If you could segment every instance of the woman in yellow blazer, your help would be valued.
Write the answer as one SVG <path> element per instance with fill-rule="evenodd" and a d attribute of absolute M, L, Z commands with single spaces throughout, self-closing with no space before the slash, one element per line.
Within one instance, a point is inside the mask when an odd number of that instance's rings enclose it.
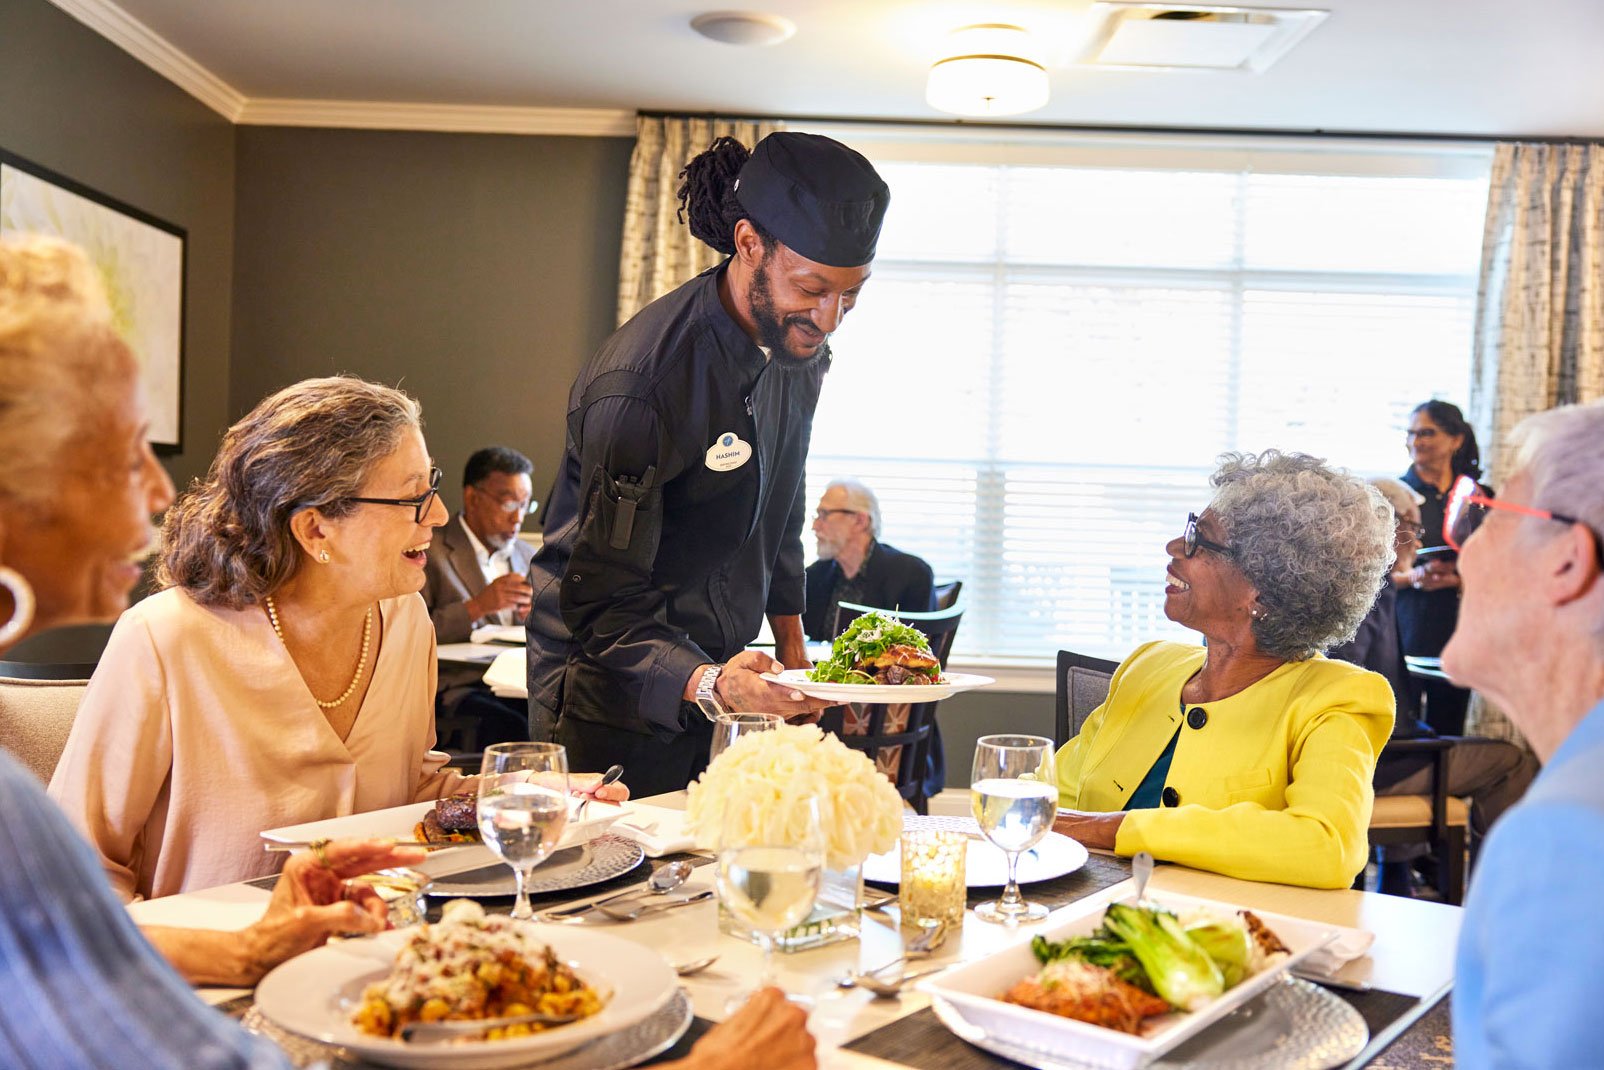
<path fill-rule="evenodd" d="M 1200 516 L 1190 516 L 1183 536 L 1169 542 L 1165 615 L 1205 636 L 1206 647 L 1160 642 L 1139 647 L 1115 672 L 1107 699 L 1056 756 L 1062 809 L 1054 827 L 1086 844 L 1129 855 L 1146 849 L 1155 857 L 1240 878 L 1326 888 L 1347 887 L 1365 864 L 1375 761 L 1391 730 L 1395 705 L 1384 677 L 1322 656 L 1321 650 L 1351 637 L 1372 604 L 1392 550 L 1392 508 L 1362 481 L 1309 456 L 1268 451 L 1258 456 L 1227 454 L 1212 479 L 1217 495 Z"/>

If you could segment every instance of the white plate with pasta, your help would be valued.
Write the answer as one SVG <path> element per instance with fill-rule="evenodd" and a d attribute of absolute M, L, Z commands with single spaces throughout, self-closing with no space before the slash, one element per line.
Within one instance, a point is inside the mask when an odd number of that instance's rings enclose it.
<path fill-rule="evenodd" d="M 254 993 L 258 1010 L 277 1026 L 313 1040 L 341 1047 L 373 1063 L 398 1067 L 437 1067 L 443 1070 L 490 1070 L 523 1066 L 558 1055 L 645 1019 L 671 999 L 677 984 L 673 970 L 658 954 L 620 937 L 568 927 L 515 922 L 498 915 L 497 929 L 516 927 L 516 936 L 526 947 L 548 946 L 599 999 L 601 1009 L 576 1021 L 527 1035 L 502 1039 L 469 1039 L 443 1043 L 409 1043 L 373 1031 L 372 1000 L 379 999 L 373 986 L 382 982 L 412 998 L 423 990 L 396 960 L 422 927 L 388 931 L 372 937 L 332 942 L 282 964 L 265 977 Z M 421 1005 L 397 1013 L 394 1028 Z M 459 1008 L 449 1008 L 448 1018 L 459 1018 Z M 441 931 L 446 925 L 437 923 L 428 929 Z M 539 955 L 526 957 L 538 966 Z"/>

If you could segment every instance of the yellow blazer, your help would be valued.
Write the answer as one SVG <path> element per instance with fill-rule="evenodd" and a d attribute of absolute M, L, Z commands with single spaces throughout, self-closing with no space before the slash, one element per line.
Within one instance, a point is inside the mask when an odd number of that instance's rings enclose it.
<path fill-rule="evenodd" d="M 1116 838 L 1116 853 L 1128 856 L 1145 849 L 1158 858 L 1239 878 L 1324 888 L 1347 888 L 1366 863 L 1376 757 L 1390 736 L 1394 714 L 1393 692 L 1384 677 L 1344 662 L 1316 658 L 1286 663 L 1244 691 L 1223 700 L 1187 706 L 1207 714 L 1200 728 L 1191 727 L 1180 707 L 1181 686 L 1204 664 L 1204 648 L 1159 641 L 1139 647 L 1114 673 L 1107 701 L 1090 715 L 1080 733 L 1057 752 L 1056 765 L 1062 807 L 1097 812 L 1121 811 L 1180 726 L 1166 787 L 1178 794 L 1175 805 L 1128 811 Z"/>

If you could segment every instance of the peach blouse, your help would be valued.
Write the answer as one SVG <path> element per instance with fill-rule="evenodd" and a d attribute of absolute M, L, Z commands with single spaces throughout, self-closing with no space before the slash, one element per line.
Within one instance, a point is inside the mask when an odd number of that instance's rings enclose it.
<path fill-rule="evenodd" d="M 123 613 L 95 672 L 48 790 L 100 855 L 114 889 L 123 899 L 151 898 L 264 876 L 277 871 L 283 856 L 262 851 L 260 830 L 433 799 L 459 789 L 463 777 L 442 768 L 448 756 L 434 750 L 435 637 L 425 605 L 417 594 L 381 601 L 382 637 L 373 678 L 347 739 L 342 742 L 328 723 L 261 608 L 233 610 L 201 606 L 179 589 L 166 589 Z"/>

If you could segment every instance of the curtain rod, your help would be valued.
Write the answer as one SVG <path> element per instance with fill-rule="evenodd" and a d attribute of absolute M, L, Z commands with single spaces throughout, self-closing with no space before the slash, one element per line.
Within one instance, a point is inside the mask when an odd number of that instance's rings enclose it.
<path fill-rule="evenodd" d="M 1334 140 L 1368 140 L 1429 141 L 1476 143 L 1529 142 L 1583 145 L 1604 144 L 1604 138 L 1572 136 L 1458 134 L 1437 132 L 1374 131 L 1277 128 L 1186 127 L 1140 125 L 1040 124 L 1017 122 L 974 122 L 961 120 L 911 119 L 868 117 L 781 115 L 641 109 L 636 113 L 643 118 L 691 118 L 732 121 L 768 121 L 895 126 L 1053 133 L 1177 135 L 1281 138 L 1328 138 Z"/>

